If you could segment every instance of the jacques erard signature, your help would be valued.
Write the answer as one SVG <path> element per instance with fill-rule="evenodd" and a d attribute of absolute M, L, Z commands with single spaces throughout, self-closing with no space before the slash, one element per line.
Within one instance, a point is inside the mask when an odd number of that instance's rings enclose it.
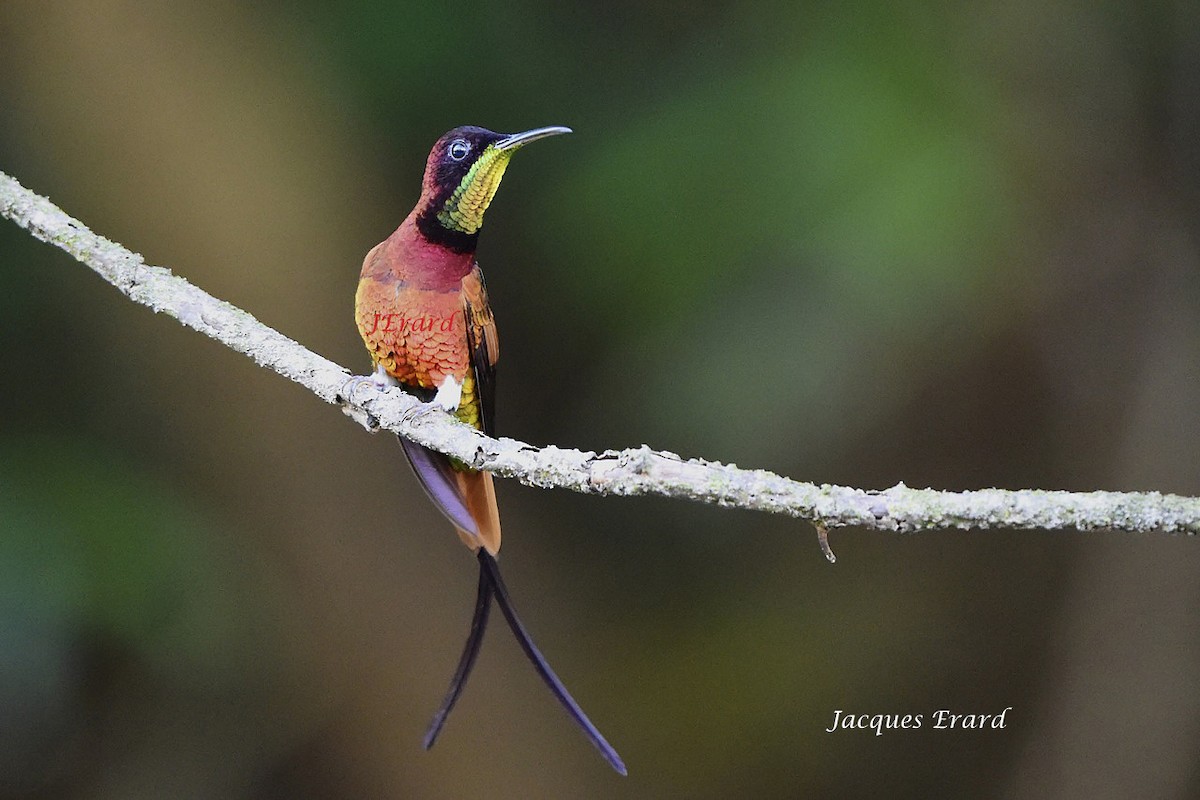
<path fill-rule="evenodd" d="M 828 733 L 852 729 L 873 730 L 878 737 L 886 730 L 912 730 L 924 727 L 928 715 L 931 729 L 938 730 L 958 729 L 959 730 L 1002 729 L 1006 728 L 1006 714 L 1013 707 L 1007 707 L 997 714 L 957 714 L 945 709 L 936 711 L 931 714 L 852 714 L 839 709 L 834 710 L 833 724 L 824 730 Z"/>

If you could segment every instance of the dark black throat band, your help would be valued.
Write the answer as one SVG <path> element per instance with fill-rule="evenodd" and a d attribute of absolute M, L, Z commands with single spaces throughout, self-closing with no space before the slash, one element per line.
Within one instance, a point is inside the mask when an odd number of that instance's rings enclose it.
<path fill-rule="evenodd" d="M 470 233 L 448 229 L 438 221 L 436 214 L 430 211 L 425 211 L 418 214 L 416 221 L 417 227 L 422 236 L 429 242 L 445 247 L 453 252 L 461 254 L 474 253 L 476 249 L 478 237 L 478 232 Z"/>

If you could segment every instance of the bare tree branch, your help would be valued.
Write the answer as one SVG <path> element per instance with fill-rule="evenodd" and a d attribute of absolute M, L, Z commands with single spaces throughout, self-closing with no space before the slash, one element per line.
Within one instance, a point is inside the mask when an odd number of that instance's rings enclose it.
<path fill-rule="evenodd" d="M 130 299 L 172 317 L 309 389 L 326 402 L 334 403 L 369 430 L 386 429 L 482 469 L 541 488 L 562 488 L 598 495 L 664 495 L 738 508 L 785 514 L 811 521 L 821 530 L 847 526 L 905 532 L 933 529 L 1104 529 L 1200 533 L 1200 498 L 1148 493 L 979 490 L 959 493 L 911 489 L 902 484 L 880 491 L 799 482 L 762 470 L 750 470 L 642 447 L 599 453 L 548 446 L 539 448 L 511 439 L 492 439 L 396 388 L 381 390 L 364 383 L 348 398 L 343 395 L 351 373 L 263 324 L 249 314 L 206 293 L 162 267 L 146 265 L 141 256 L 94 233 L 47 200 L 0 171 L 0 212 L 37 238 L 61 248 L 107 280 Z"/>

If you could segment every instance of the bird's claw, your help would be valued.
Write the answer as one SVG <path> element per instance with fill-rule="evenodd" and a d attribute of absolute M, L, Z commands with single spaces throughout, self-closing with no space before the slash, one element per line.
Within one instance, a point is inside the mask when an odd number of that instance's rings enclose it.
<path fill-rule="evenodd" d="M 349 403 L 354 403 L 354 393 L 364 385 L 369 383 L 379 390 L 383 390 L 394 384 L 390 377 L 382 367 L 378 367 L 368 376 L 353 376 L 344 383 L 339 391 L 339 396 Z"/>

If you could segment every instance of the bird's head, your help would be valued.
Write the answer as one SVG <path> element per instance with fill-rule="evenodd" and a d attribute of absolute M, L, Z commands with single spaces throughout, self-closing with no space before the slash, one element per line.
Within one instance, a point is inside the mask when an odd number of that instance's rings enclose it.
<path fill-rule="evenodd" d="M 438 139 L 429 155 L 424 176 L 422 195 L 418 208 L 417 225 L 423 235 L 431 241 L 461 252 L 473 251 L 484 214 L 496 192 L 513 153 L 522 146 L 538 139 L 572 131 L 565 127 L 545 127 L 510 135 L 500 134 L 475 126 L 462 126 L 448 132 Z"/>

